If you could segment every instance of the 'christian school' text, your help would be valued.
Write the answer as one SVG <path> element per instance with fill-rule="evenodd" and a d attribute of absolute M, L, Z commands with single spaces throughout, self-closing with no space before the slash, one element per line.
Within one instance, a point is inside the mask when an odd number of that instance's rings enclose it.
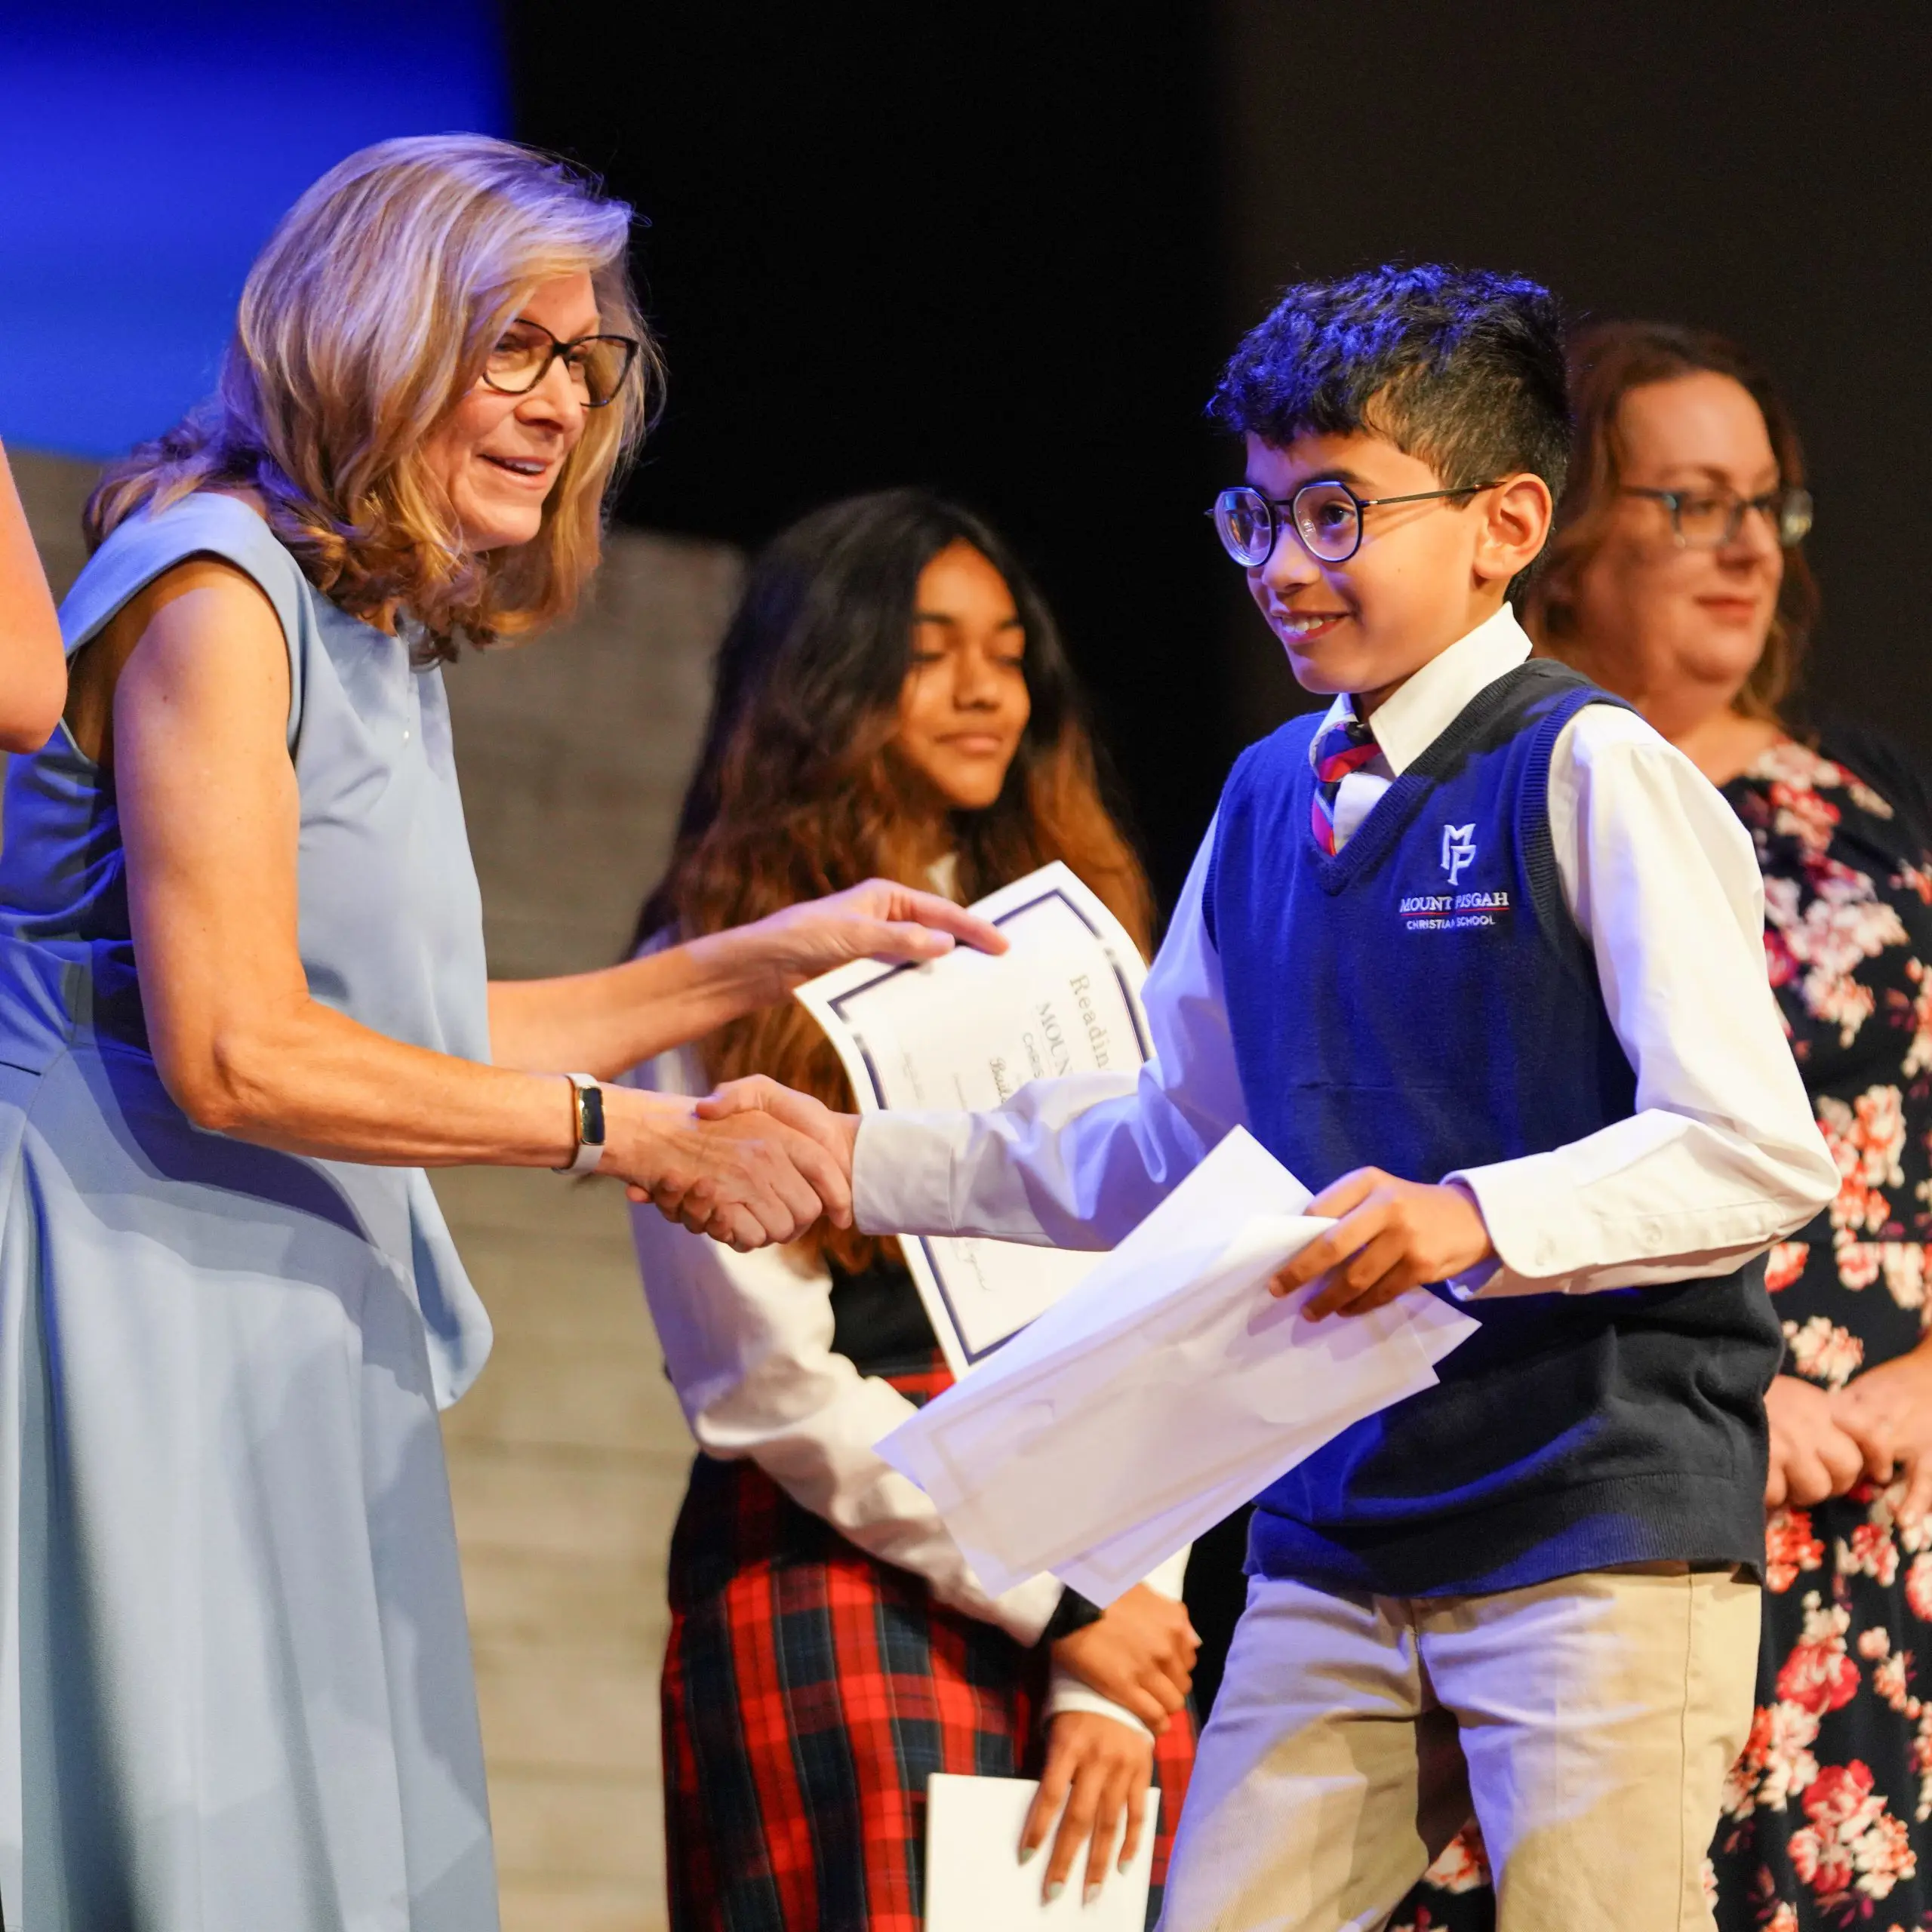
<path fill-rule="evenodd" d="M 1473 891 L 1456 894 L 1427 894 L 1406 896 L 1400 901 L 1398 910 L 1406 929 L 1411 931 L 1454 931 L 1494 926 L 1512 910 L 1509 893 L 1503 891 Z"/>

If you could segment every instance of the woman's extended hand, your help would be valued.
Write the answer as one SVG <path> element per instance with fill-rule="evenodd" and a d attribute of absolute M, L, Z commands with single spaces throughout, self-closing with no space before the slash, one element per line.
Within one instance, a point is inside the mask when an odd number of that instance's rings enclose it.
<path fill-rule="evenodd" d="M 698 1040 L 746 1014 L 782 1003 L 804 981 L 857 958 L 923 961 L 942 956 L 961 940 L 991 953 L 1005 951 L 1008 943 L 994 927 L 940 897 L 878 879 L 845 891 L 789 907 L 763 919 L 670 946 L 654 946 L 620 966 L 555 979 L 492 982 L 490 991 L 491 1032 L 495 1063 L 536 1071 L 573 1067 L 608 1079 L 667 1050 Z"/>
<path fill-rule="evenodd" d="M 1770 1430 L 1770 1458 L 1765 1497 L 1766 1507 L 1807 1506 L 1850 1490 L 1863 1470 L 1866 1453 L 1835 1412 L 1835 1398 L 1822 1389 L 1792 1375 L 1775 1376 L 1765 1398 Z"/>
<path fill-rule="evenodd" d="M 649 1201 L 671 1219 L 743 1251 L 794 1240 L 824 1215 L 842 1227 L 851 1220 L 850 1155 L 840 1156 L 835 1136 L 812 1134 L 758 1108 L 704 1119 L 688 1102 L 623 1088 L 607 1088 L 607 1171 L 626 1180 L 632 1199 Z"/>
<path fill-rule="evenodd" d="M 1932 1506 L 1932 1358 L 1924 1344 L 1912 1352 L 1868 1369 L 1841 1389 L 1824 1397 L 1831 1421 L 1854 1442 L 1862 1457 L 1862 1472 L 1881 1484 L 1903 1476 L 1907 1486 L 1894 1515 L 1901 1524 L 1914 1524 Z"/>
<path fill-rule="evenodd" d="M 1140 1845 L 1153 1765 L 1152 1739 L 1114 1718 L 1093 1712 L 1066 1712 L 1050 1721 L 1048 1758 L 1024 1825 L 1018 1854 L 1023 1864 L 1035 1854 L 1059 1817 L 1054 1848 L 1043 1881 L 1043 1895 L 1048 1903 L 1060 1896 L 1082 1844 L 1088 1846 L 1084 1901 L 1091 1904 L 1100 1892 L 1124 1811 L 1127 1824 L 1118 1856 L 1118 1868 L 1124 1872 Z"/>
<path fill-rule="evenodd" d="M 998 929 L 942 897 L 875 878 L 853 888 L 789 907 L 724 936 L 748 949 L 771 984 L 768 1004 L 776 1004 L 804 982 L 853 960 L 869 958 L 921 961 L 943 956 L 961 940 L 990 954 L 1004 952 L 1008 943 Z"/>
<path fill-rule="evenodd" d="M 1133 1712 L 1155 1733 L 1164 1732 L 1171 1715 L 1181 1710 L 1192 1684 L 1192 1672 L 1200 1641 L 1183 1604 L 1141 1583 L 1127 1592 L 1095 1622 L 1056 1641 L 1054 1659 L 1100 1695 Z"/>

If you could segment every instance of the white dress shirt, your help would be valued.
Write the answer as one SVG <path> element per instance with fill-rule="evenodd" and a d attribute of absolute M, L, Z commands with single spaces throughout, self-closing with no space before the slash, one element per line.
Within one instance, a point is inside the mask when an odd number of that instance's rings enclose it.
<path fill-rule="evenodd" d="M 1723 798 L 1683 755 L 1630 711 L 1593 704 L 1575 714 L 1554 745 L 1548 786 L 1551 834 L 1565 903 L 1593 952 L 1607 1016 L 1636 1075 L 1634 1114 L 1556 1149 L 1425 1179 L 1463 1181 L 1478 1201 L 1498 1258 L 1454 1285 L 1465 1295 L 1577 1293 L 1674 1281 L 1730 1270 L 1801 1226 L 1834 1196 L 1838 1184 L 1785 1038 L 1764 970 L 1762 885 L 1751 841 Z M 1110 1247 L 1142 1220 L 1246 1113 L 1228 1023 L 1220 961 L 1201 917 L 1211 828 L 1189 876 L 1144 994 L 1156 1054 L 1138 1077 L 1096 1075 L 1032 1082 L 995 1112 L 872 1114 L 860 1125 L 854 1162 L 855 1207 L 866 1230 L 983 1235 L 1071 1247 Z M 1530 641 L 1506 607 L 1410 677 L 1374 713 L 1377 756 L 1338 787 L 1336 830 L 1346 840 L 1386 790 L 1483 688 L 1528 658 Z M 1281 998 L 1294 997 L 1292 974 L 1283 972 Z"/>

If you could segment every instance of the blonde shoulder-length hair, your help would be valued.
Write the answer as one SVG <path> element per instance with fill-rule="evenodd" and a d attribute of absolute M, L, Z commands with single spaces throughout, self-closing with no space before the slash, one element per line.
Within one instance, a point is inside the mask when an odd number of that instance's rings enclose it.
<path fill-rule="evenodd" d="M 410 621 L 423 658 L 453 657 L 459 635 L 479 645 L 528 632 L 568 613 L 599 559 L 605 494 L 620 462 L 639 441 L 660 388 L 661 364 L 641 315 L 627 270 L 631 211 L 554 158 L 488 136 L 455 135 L 389 140 L 353 154 L 313 184 L 284 219 L 251 269 L 214 394 L 174 429 L 111 467 L 88 502 L 84 527 L 93 546 L 136 512 L 162 509 L 198 489 L 249 490 L 315 586 L 349 613 L 386 626 Z M 580 272 L 591 276 L 603 330 L 636 337 L 641 345 L 620 395 L 592 412 L 546 502 L 539 535 L 528 543 L 475 554 L 463 545 L 451 504 L 422 457 L 426 436 L 479 378 L 490 349 L 535 285 Z"/>

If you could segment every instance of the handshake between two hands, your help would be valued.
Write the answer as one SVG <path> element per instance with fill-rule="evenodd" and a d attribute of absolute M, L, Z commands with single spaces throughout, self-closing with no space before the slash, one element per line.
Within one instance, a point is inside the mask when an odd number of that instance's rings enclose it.
<path fill-rule="evenodd" d="M 607 1094 L 607 1171 L 626 1180 L 632 1199 L 653 1204 L 669 1217 L 743 1252 L 798 1238 L 823 1217 L 843 1228 L 853 1221 L 853 1165 L 859 1121 L 762 1075 L 732 1081 L 697 1102 L 626 1089 Z M 1365 1168 L 1341 1177 L 1309 1204 L 1309 1214 L 1335 1217 L 1337 1226 L 1301 1252 L 1271 1284 L 1278 1297 L 1326 1277 L 1306 1312 L 1312 1317 L 1370 1312 L 1406 1291 L 1462 1275 L 1494 1254 L 1475 1196 L 1460 1183 L 1426 1186 Z M 937 958 L 961 942 L 992 954 L 1005 951 L 1008 941 L 995 927 L 949 901 L 881 879 L 792 907 L 709 943 L 736 946 L 755 966 L 755 1004 L 771 1004 L 821 973 L 860 957 L 916 962 Z"/>
<path fill-rule="evenodd" d="M 648 1179 L 632 1179 L 626 1189 L 633 1201 L 648 1202 L 693 1232 L 709 1235 L 743 1253 L 795 1239 L 823 1217 L 841 1228 L 851 1225 L 853 1161 L 859 1117 L 835 1112 L 816 1100 L 759 1075 L 726 1084 L 696 1103 L 663 1098 L 665 1115 L 656 1173 Z"/>
<path fill-rule="evenodd" d="M 690 1146 L 654 1181 L 633 1181 L 629 1192 L 688 1227 L 743 1251 L 795 1238 L 823 1215 L 840 1227 L 851 1225 L 853 1168 L 859 1121 L 761 1075 L 728 1084 L 688 1107 Z M 1435 1186 L 1405 1181 L 1370 1167 L 1344 1175 L 1309 1203 L 1309 1214 L 1334 1217 L 1337 1225 L 1303 1250 L 1270 1283 L 1271 1293 L 1283 1297 L 1319 1279 L 1323 1284 L 1305 1311 L 1310 1318 L 1368 1313 L 1407 1291 L 1459 1276 L 1495 1254 L 1475 1196 L 1459 1182 Z"/>

